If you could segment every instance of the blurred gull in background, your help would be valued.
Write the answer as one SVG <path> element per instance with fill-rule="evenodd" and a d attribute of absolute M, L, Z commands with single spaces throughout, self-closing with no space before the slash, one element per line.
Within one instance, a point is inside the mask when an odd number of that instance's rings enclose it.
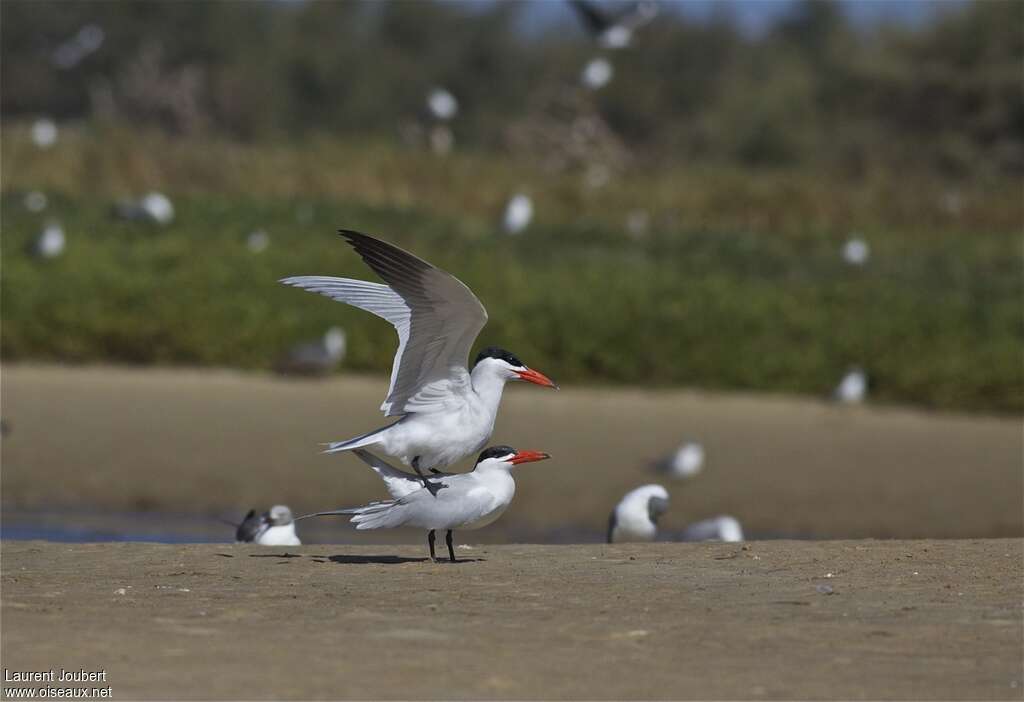
<path fill-rule="evenodd" d="M 700 521 L 685 528 L 683 535 L 683 541 L 712 541 L 739 542 L 744 540 L 742 528 L 738 520 L 730 516 L 724 515 Z"/>
<path fill-rule="evenodd" d="M 701 444 L 694 442 L 687 442 L 682 445 L 672 454 L 657 462 L 656 467 L 674 478 L 689 478 L 700 472 L 704 464 L 705 454 Z"/>
<path fill-rule="evenodd" d="M 247 237 L 246 244 L 249 251 L 253 253 L 261 253 L 266 250 L 269 245 L 270 241 L 268 233 L 262 229 L 258 229 L 251 232 Z"/>
<path fill-rule="evenodd" d="M 118 215 L 126 220 L 145 221 L 157 224 L 166 225 L 174 219 L 174 208 L 170 200 L 163 194 L 155 191 L 149 193 L 137 201 L 123 201 L 118 204 L 116 210 Z"/>
<path fill-rule="evenodd" d="M 593 90 L 597 90 L 604 86 L 612 79 L 614 72 L 612 64 L 605 57 L 599 57 L 591 60 L 586 64 L 581 75 L 581 81 L 585 87 Z"/>
<path fill-rule="evenodd" d="M 845 404 L 856 404 L 860 403 L 865 399 L 868 381 L 865 371 L 858 367 L 852 367 L 842 379 L 834 392 L 834 399 L 839 402 Z"/>
<path fill-rule="evenodd" d="M 32 124 L 31 131 L 31 137 L 34 144 L 40 148 L 48 148 L 52 146 L 56 143 L 58 136 L 58 129 L 56 124 L 51 118 L 39 118 Z"/>
<path fill-rule="evenodd" d="M 320 341 L 307 343 L 298 345 L 289 350 L 285 356 L 279 360 L 275 367 L 279 373 L 300 375 L 319 376 L 330 374 L 344 358 L 347 345 L 345 331 L 339 327 L 333 326 L 328 329 Z"/>
<path fill-rule="evenodd" d="M 49 222 L 44 228 L 35 241 L 32 248 L 32 253 L 37 257 L 49 259 L 58 257 L 64 252 L 66 244 L 66 240 L 64 231 L 60 224 L 53 222 Z"/>
<path fill-rule="evenodd" d="M 610 182 L 612 177 L 612 169 L 605 164 L 601 163 L 592 163 L 586 169 L 584 175 L 584 182 L 587 188 L 596 190 L 602 188 Z"/>
<path fill-rule="evenodd" d="M 631 43 L 634 31 L 654 18 L 658 10 L 657 5 L 650 1 L 631 3 L 626 7 L 615 11 L 610 11 L 599 7 L 596 3 L 585 0 L 569 0 L 570 5 L 576 12 L 585 28 L 598 42 L 603 47 L 609 49 L 619 49 L 628 47 Z"/>
<path fill-rule="evenodd" d="M 526 195 L 522 193 L 517 193 L 508 202 L 505 209 L 503 220 L 503 227 L 507 234 L 518 234 L 525 230 L 529 225 L 533 217 L 533 207 L 532 200 Z"/>
<path fill-rule="evenodd" d="M 669 503 L 669 494 L 662 485 L 650 484 L 636 488 L 625 495 L 610 515 L 607 536 L 608 543 L 652 541 L 657 537 L 657 520 L 667 510 Z"/>
<path fill-rule="evenodd" d="M 428 93 L 427 100 L 427 106 L 432 116 L 436 119 L 442 121 L 448 121 L 454 118 L 458 112 L 458 102 L 452 93 L 443 88 L 434 88 Z"/>
<path fill-rule="evenodd" d="M 100 48 L 105 40 L 105 33 L 101 27 L 95 24 L 89 24 L 82 27 L 72 38 L 58 46 L 51 55 L 51 61 L 59 69 L 65 70 L 75 67 L 85 58 Z"/>
<path fill-rule="evenodd" d="M 648 233 L 650 225 L 650 214 L 645 210 L 640 209 L 630 211 L 627 216 L 626 221 L 626 228 L 631 237 L 635 239 L 641 238 Z"/>
<path fill-rule="evenodd" d="M 451 130 L 447 125 L 439 124 L 431 128 L 429 134 L 429 140 L 431 151 L 436 154 L 441 156 L 446 155 L 452 151 L 454 144 L 454 136 Z"/>
<path fill-rule="evenodd" d="M 254 543 L 265 546 L 299 546 L 301 542 L 297 535 L 293 516 L 291 510 L 285 505 L 276 505 L 267 512 L 257 515 L 255 510 L 250 510 L 243 521 L 238 527 L 236 533 L 236 543 Z"/>
<path fill-rule="evenodd" d="M 23 201 L 25 208 L 32 212 L 40 212 L 45 209 L 48 203 L 48 200 L 46 196 L 42 191 L 34 190 L 26 194 Z"/>
<path fill-rule="evenodd" d="M 842 255 L 844 260 L 849 264 L 858 266 L 863 265 L 867 262 L 870 256 L 870 249 L 867 243 L 864 239 L 855 236 L 846 242 L 842 249 Z"/>

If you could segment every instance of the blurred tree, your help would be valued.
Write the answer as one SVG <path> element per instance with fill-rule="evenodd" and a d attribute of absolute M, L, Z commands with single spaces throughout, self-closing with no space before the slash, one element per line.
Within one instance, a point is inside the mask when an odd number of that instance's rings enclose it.
<path fill-rule="evenodd" d="M 442 85 L 459 98 L 460 112 L 452 127 L 458 145 L 469 148 L 496 148 L 505 143 L 509 126 L 531 118 L 547 99 L 572 85 L 596 50 L 581 34 L 559 27 L 529 36 L 522 30 L 523 3 L 458 3 L 423 0 L 266 2 L 84 0 L 72 3 L 49 0 L 4 0 L 0 5 L 0 113 L 6 118 L 49 113 L 62 120 L 95 116 L 152 123 L 173 131 L 214 130 L 241 139 L 298 138 L 317 133 L 394 137 L 422 114 L 427 90 Z M 697 23 L 678 13 L 664 12 L 638 35 L 634 47 L 610 55 L 616 75 L 609 85 L 588 98 L 587 109 L 633 152 L 654 159 L 702 159 L 756 165 L 838 164 L 858 174 L 881 162 L 941 171 L 951 176 L 1024 172 L 1024 94 L 1020 82 L 1024 53 L 1024 2 L 997 0 L 964 4 L 916 27 L 867 31 L 848 22 L 842 4 L 826 0 L 800 0 L 762 37 L 741 32 L 727 5 L 717 6 L 708 21 Z M 102 30 L 103 44 L 74 64 L 60 68 L 54 54 L 90 24 Z"/>

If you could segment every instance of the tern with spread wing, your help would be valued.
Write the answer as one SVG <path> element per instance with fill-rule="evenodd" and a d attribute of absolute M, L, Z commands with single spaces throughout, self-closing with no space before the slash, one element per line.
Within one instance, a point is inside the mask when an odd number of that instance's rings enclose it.
<path fill-rule="evenodd" d="M 343 230 L 339 232 L 387 285 L 358 280 L 320 276 L 289 277 L 281 283 L 318 293 L 378 315 L 395 326 L 399 339 L 388 394 L 381 408 L 385 415 L 402 417 L 395 423 L 354 438 L 329 444 L 326 453 L 358 449 L 377 449 L 412 467 L 431 494 L 437 495 L 438 488 L 424 477 L 425 469 L 436 473 L 484 447 L 492 433 L 505 382 L 521 380 L 556 389 L 555 383 L 503 349 L 489 346 L 478 354 L 471 369 L 467 364 L 469 352 L 488 315 L 472 291 L 454 276 L 393 245 L 355 231 Z"/>
<path fill-rule="evenodd" d="M 368 504 L 362 507 L 329 511 L 306 515 L 298 519 L 318 516 L 349 515 L 358 530 L 403 527 L 418 527 L 428 530 L 428 542 L 431 560 L 435 560 L 435 530 L 446 530 L 446 543 L 451 561 L 455 562 L 452 533 L 456 529 L 478 529 L 496 521 L 509 505 L 515 494 L 515 483 L 510 471 L 516 465 L 548 459 L 548 454 L 535 451 L 519 451 L 507 446 L 495 446 L 482 451 L 472 472 L 458 474 L 440 473 L 437 477 L 437 495 L 432 495 L 418 477 L 397 469 L 365 450 L 355 448 L 354 453 L 371 467 L 382 479 L 392 499 Z"/>

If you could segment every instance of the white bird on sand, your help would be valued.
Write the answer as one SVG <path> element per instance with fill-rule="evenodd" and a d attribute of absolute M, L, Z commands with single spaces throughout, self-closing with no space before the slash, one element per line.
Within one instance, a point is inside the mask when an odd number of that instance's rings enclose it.
<path fill-rule="evenodd" d="M 614 72 L 612 64 L 605 57 L 599 57 L 590 60 L 585 66 L 581 75 L 581 81 L 585 87 L 593 90 L 597 90 L 604 86 L 612 79 Z"/>
<path fill-rule="evenodd" d="M 738 520 L 731 516 L 723 515 L 698 522 L 687 526 L 683 533 L 683 540 L 688 541 L 712 541 L 739 542 L 744 540 L 742 528 Z"/>
<path fill-rule="evenodd" d="M 277 362 L 275 367 L 278 372 L 283 374 L 306 375 L 326 375 L 333 371 L 343 359 L 347 348 L 347 338 L 343 329 L 334 325 L 328 329 L 320 341 L 298 345 L 289 350 L 287 354 Z"/>
<path fill-rule="evenodd" d="M 845 404 L 857 404 L 863 402 L 866 396 L 868 380 L 865 371 L 857 366 L 849 369 L 836 388 L 833 394 L 834 399 L 839 402 Z"/>
<path fill-rule="evenodd" d="M 56 124 L 51 118 L 39 118 L 33 124 L 31 130 L 31 137 L 36 146 L 40 148 L 48 148 L 52 146 L 56 143 L 58 136 L 58 129 Z"/>
<path fill-rule="evenodd" d="M 503 218 L 503 226 L 507 234 L 519 234 L 529 225 L 533 217 L 533 207 L 532 200 L 526 195 L 522 193 L 517 193 L 507 203 Z"/>
<path fill-rule="evenodd" d="M 610 515 L 607 536 L 608 543 L 653 541 L 657 534 L 657 520 L 667 510 L 669 503 L 669 494 L 662 485 L 650 484 L 636 488 L 625 495 Z"/>
<path fill-rule="evenodd" d="M 657 4 L 649 0 L 633 3 L 627 7 L 616 12 L 609 12 L 586 0 L 569 0 L 569 4 L 576 12 L 584 26 L 597 40 L 600 45 L 607 49 L 617 49 L 629 47 L 635 30 L 647 23 L 657 15 Z"/>
<path fill-rule="evenodd" d="M 658 462 L 657 467 L 674 478 L 690 478 L 700 472 L 703 466 L 705 455 L 702 445 L 696 442 L 686 442 L 670 455 Z"/>
<path fill-rule="evenodd" d="M 255 510 L 250 510 L 243 521 L 238 527 L 236 533 L 236 542 L 243 543 L 254 543 L 266 546 L 297 546 L 302 544 L 296 532 L 295 523 L 291 510 L 287 506 L 279 505 L 273 507 L 267 512 L 257 515 Z"/>
<path fill-rule="evenodd" d="M 454 530 L 476 529 L 489 525 L 499 518 L 512 501 L 516 486 L 510 471 L 515 465 L 549 459 L 549 454 L 528 450 L 518 451 L 507 446 L 494 446 L 481 451 L 473 471 L 460 474 L 439 473 L 436 478 L 436 495 L 426 488 L 419 477 L 397 469 L 365 450 L 357 449 L 353 451 L 382 478 L 392 499 L 368 504 L 362 507 L 329 511 L 304 516 L 299 519 L 316 516 L 349 515 L 358 530 L 403 527 L 416 527 L 428 530 L 428 542 L 431 560 L 435 560 L 435 530 L 446 530 L 446 542 L 451 562 L 455 562 L 452 534 Z"/>
<path fill-rule="evenodd" d="M 848 264 L 859 266 L 864 265 L 868 260 L 870 256 L 870 250 L 869 246 L 865 240 L 858 237 L 854 237 L 847 241 L 842 248 L 842 257 Z"/>
<path fill-rule="evenodd" d="M 63 228 L 55 222 L 51 222 L 46 225 L 33 244 L 32 251 L 35 256 L 48 259 L 58 257 L 64 252 L 66 245 L 66 238 Z"/>
<path fill-rule="evenodd" d="M 488 317 L 484 307 L 468 287 L 452 275 L 393 245 L 354 231 L 344 230 L 340 232 L 374 271 L 389 284 L 321 276 L 290 277 L 280 282 L 315 292 L 378 315 L 395 326 L 399 339 L 388 394 L 381 408 L 385 415 L 402 417 L 395 423 L 353 438 L 329 444 L 326 453 L 373 447 L 412 467 L 433 494 L 438 490 L 424 477 L 423 470 L 440 470 L 483 448 L 491 437 L 505 382 L 521 380 L 556 389 L 555 383 L 503 349 L 489 346 L 478 354 L 471 369 L 467 367 L 468 353 Z"/>

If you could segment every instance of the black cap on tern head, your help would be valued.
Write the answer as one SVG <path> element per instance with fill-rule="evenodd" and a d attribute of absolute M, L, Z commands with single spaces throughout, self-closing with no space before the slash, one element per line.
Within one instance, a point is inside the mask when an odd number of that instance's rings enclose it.
<path fill-rule="evenodd" d="M 475 359 L 473 365 L 474 367 L 485 358 L 494 358 L 504 360 L 512 366 L 518 368 L 526 368 L 525 364 L 512 353 L 499 347 L 491 346 L 481 350 Z"/>
<path fill-rule="evenodd" d="M 478 457 L 477 462 L 478 463 L 488 459 L 500 458 L 506 456 L 513 455 L 517 453 L 516 449 L 503 445 L 488 447 L 481 452 Z"/>

